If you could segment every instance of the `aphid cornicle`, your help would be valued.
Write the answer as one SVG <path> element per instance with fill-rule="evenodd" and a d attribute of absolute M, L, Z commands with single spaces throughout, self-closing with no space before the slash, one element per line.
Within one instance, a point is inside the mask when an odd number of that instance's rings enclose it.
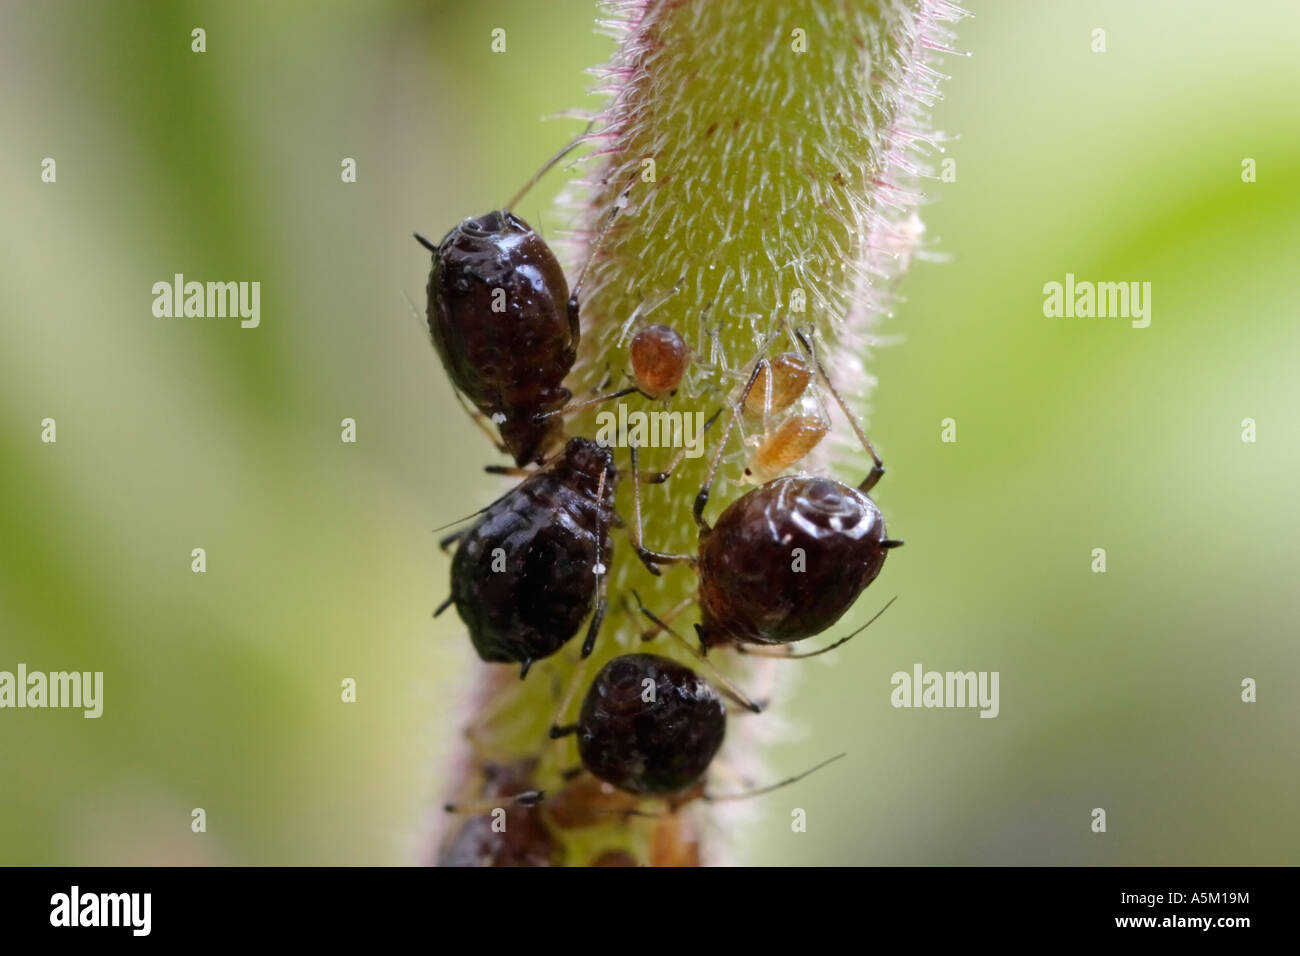
<path fill-rule="evenodd" d="M 599 671 L 584 700 L 576 727 L 578 751 L 583 765 L 592 775 L 625 791 L 645 796 L 669 796 L 682 793 L 700 782 L 725 737 L 726 709 L 719 692 L 691 669 L 668 658 L 647 654 L 625 654 L 611 660 Z"/>
<path fill-rule="evenodd" d="M 548 246 L 530 226 L 511 212 L 504 209 L 458 223 L 436 246 L 417 234 L 417 239 L 434 254 L 428 286 L 427 322 L 433 342 L 454 387 L 482 413 L 497 423 L 503 444 L 519 465 L 539 462 L 563 434 L 560 417 L 541 417 L 566 405 L 572 395 L 562 384 L 574 362 L 580 335 L 577 295 L 571 297 L 562 268 Z"/>
<path fill-rule="evenodd" d="M 485 661 L 520 663 L 523 677 L 533 662 L 552 655 L 574 636 L 585 616 L 592 614 L 582 654 L 589 655 L 604 615 L 605 564 L 611 557 L 610 527 L 613 511 L 616 474 L 611 451 L 590 440 L 574 437 L 554 462 L 532 474 L 507 494 L 487 507 L 473 526 L 453 537 L 458 543 L 451 571 L 451 597 L 480 657 Z"/>

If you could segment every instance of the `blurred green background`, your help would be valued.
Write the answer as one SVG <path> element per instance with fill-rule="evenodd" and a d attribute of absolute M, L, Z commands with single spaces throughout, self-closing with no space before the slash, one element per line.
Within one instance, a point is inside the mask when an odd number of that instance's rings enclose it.
<path fill-rule="evenodd" d="M 429 530 L 490 500 L 480 469 L 493 455 L 460 409 L 402 293 L 421 304 L 429 257 L 409 239 L 498 205 L 580 124 L 542 116 L 593 105 L 583 71 L 609 55 L 590 2 L 98 3 L 4 3 L 0 43 L 0 206 L 0 669 L 104 670 L 105 716 L 88 721 L 75 711 L 0 711 L 0 863 L 391 863 L 421 858 L 464 700 L 481 669 L 452 615 L 433 622 L 448 568 Z M 902 599 L 861 641 L 808 667 L 787 715 L 803 735 L 772 752 L 773 772 L 801 770 L 811 755 L 847 750 L 850 757 L 758 808 L 742 857 L 754 863 L 1260 864 L 1297 862 L 1298 560 L 1300 130 L 1297 4 L 981 2 L 963 25 L 935 125 L 955 133 L 956 182 L 929 184 L 926 234 L 952 262 L 915 264 L 887 332 L 906 339 L 878 360 L 870 428 L 890 467 L 877 497 L 906 549 L 890 561 L 888 588 Z M 891 708 L 889 676 L 918 662 L 928 669 L 1001 671 L 1001 715 Z M 151 285 L 178 272 L 196 280 L 260 280 L 262 327 L 243 331 L 235 320 L 153 318 Z M 1042 317 L 1042 285 L 1069 272 L 1083 279 L 1153 283 L 1153 323 Z M 556 231 L 554 176 L 520 207 L 532 224 Z M 808 833 L 790 833 L 790 806 L 808 811 Z M 1258 703 L 1240 702 L 1241 678 L 1259 680 Z M 1108 833 L 1090 833 L 1091 808 L 1107 809 Z M 508 53 L 489 52 L 492 28 L 507 29 Z M 358 443 L 340 442 L 341 418 L 357 419 Z M 340 680 L 357 680 L 358 703 L 340 703 Z M 207 810 L 207 833 L 190 833 L 191 808 Z M 340 182 L 342 158 L 357 159 L 358 182 Z M 57 160 L 57 184 L 40 182 L 42 158 Z M 207 549 L 207 573 L 190 572 L 192 548 Z M 39 440 L 44 417 L 57 419 L 57 444 Z M 1107 549 L 1107 574 L 1090 572 L 1094 547 Z M 207 29 L 207 53 L 189 50 L 195 26 Z M 1241 182 L 1242 158 L 1257 160 L 1258 182 Z M 940 442 L 942 419 L 956 419 L 958 442 Z M 1090 52 L 1094 27 L 1106 29 L 1107 53 Z M 1258 442 L 1240 440 L 1245 417 L 1257 421 Z"/>

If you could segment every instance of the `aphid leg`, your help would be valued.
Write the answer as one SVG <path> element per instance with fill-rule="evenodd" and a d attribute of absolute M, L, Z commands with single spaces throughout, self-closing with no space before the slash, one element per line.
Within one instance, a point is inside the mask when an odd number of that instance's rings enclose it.
<path fill-rule="evenodd" d="M 684 460 L 689 449 L 683 447 L 676 452 L 670 460 L 668 467 L 664 470 L 659 472 L 637 473 L 637 480 L 649 484 L 658 484 L 666 482 L 673 472 Z M 724 412 L 726 408 L 720 408 L 704 422 L 703 432 L 707 432 Z"/>
<path fill-rule="evenodd" d="M 511 805 L 527 808 L 536 807 L 544 797 L 544 790 L 530 790 L 508 797 L 484 797 L 458 803 L 446 803 L 443 808 L 445 812 L 458 815 L 487 815 Z"/>
<path fill-rule="evenodd" d="M 596 597 L 595 608 L 581 650 L 581 658 L 585 659 L 592 653 L 599 630 L 605 616 L 607 607 L 607 566 L 603 563 L 600 546 L 604 533 L 604 510 L 599 505 L 604 502 L 604 491 L 607 473 L 602 469 L 598 481 L 596 499 L 598 504 L 598 514 L 596 534 L 596 555 L 592 571 L 596 578 Z"/>
<path fill-rule="evenodd" d="M 706 475 L 705 481 L 694 502 L 693 513 L 697 525 L 701 531 L 709 530 L 708 524 L 704 521 L 703 512 L 707 504 L 713 482 L 731 432 L 739 422 L 744 403 L 753 389 L 760 375 L 769 365 L 767 358 L 761 358 L 756 364 L 739 398 L 732 406 L 732 412 L 725 430 L 719 441 Z"/>
<path fill-rule="evenodd" d="M 596 606 L 585 637 L 581 652 L 581 657 L 586 658 L 592 653 L 599 631 L 607 610 L 607 574 L 601 573 L 597 580 Z"/>
<path fill-rule="evenodd" d="M 495 434 L 489 426 L 485 415 L 477 409 L 471 406 L 459 389 L 453 386 L 452 391 L 456 399 L 474 424 L 481 430 L 498 452 L 504 454 L 508 453 L 508 449 L 497 434 Z"/>
<path fill-rule="evenodd" d="M 864 630 L 877 620 L 897 599 L 897 595 L 887 602 L 872 618 L 848 635 L 821 649 L 815 651 L 801 652 L 792 651 L 787 647 L 780 651 L 775 651 L 767 649 L 750 649 L 739 643 L 735 644 L 736 649 L 741 653 L 752 656 L 757 656 L 786 659 L 805 659 L 829 652 L 846 643 Z"/>
<path fill-rule="evenodd" d="M 512 466 L 494 465 L 489 465 L 484 467 L 485 473 L 510 477 L 527 478 L 533 474 L 533 469 Z"/>
<path fill-rule="evenodd" d="M 564 694 L 558 706 L 548 733 L 550 739 L 555 740 L 575 733 L 579 727 L 577 723 L 565 724 L 561 723 L 565 714 L 570 708 L 580 686 L 586 671 L 585 661 L 579 661 L 571 674 Z"/>
<path fill-rule="evenodd" d="M 658 627 L 668 633 L 678 641 L 695 657 L 708 668 L 725 693 L 743 708 L 757 714 L 762 712 L 763 706 L 752 699 L 712 664 L 700 649 L 693 645 L 666 622 L 655 615 L 644 604 L 635 590 L 632 593 L 639 606 L 642 613 Z"/>
<path fill-rule="evenodd" d="M 437 608 L 434 612 L 432 617 L 437 618 L 454 602 L 453 596 L 449 595 Z"/>
<path fill-rule="evenodd" d="M 743 792 L 735 793 L 714 795 L 706 792 L 701 795 L 703 799 L 709 802 L 719 802 L 751 798 L 765 794 L 797 782 L 830 764 L 844 757 L 846 753 L 841 753 L 828 759 L 801 773 L 770 785 L 756 789 Z"/>
<path fill-rule="evenodd" d="M 651 551 L 643 547 L 643 527 L 640 494 L 640 481 L 636 479 L 639 474 L 638 457 L 638 446 L 634 443 L 630 443 L 629 448 L 634 479 L 632 483 L 634 503 L 634 520 L 632 534 L 632 544 L 638 556 L 652 574 L 656 576 L 660 575 L 659 565 L 684 561 L 693 565 L 696 559 L 694 555 L 679 554 L 673 555 Z"/>
<path fill-rule="evenodd" d="M 566 309 L 570 335 L 575 348 L 571 353 L 576 355 L 576 343 L 581 339 L 580 306 L 575 292 L 571 295 L 566 304 Z"/>
<path fill-rule="evenodd" d="M 470 514 L 431 530 L 435 533 L 484 513 L 496 504 L 502 501 L 512 493 L 508 492 L 482 508 Z M 453 543 L 472 529 L 464 528 L 443 537 L 439 542 L 439 546 L 443 551 L 447 551 Z"/>
<path fill-rule="evenodd" d="M 857 488 L 864 493 L 868 493 L 883 475 L 885 471 L 882 461 L 858 420 L 834 385 L 816 353 L 810 336 L 806 336 L 802 330 L 794 329 L 793 334 L 808 354 L 811 363 L 820 379 L 846 417 L 854 433 L 873 459 L 873 468 Z"/>
<path fill-rule="evenodd" d="M 775 374 L 773 367 L 768 363 L 766 367 L 766 372 L 763 376 L 763 391 L 762 426 L 764 436 L 769 432 Z"/>
<path fill-rule="evenodd" d="M 481 430 L 498 452 L 505 454 L 509 451 L 497 435 L 491 431 L 483 414 L 469 404 L 459 390 L 453 386 L 452 391 L 457 401 L 469 416 L 472 422 Z M 403 289 L 402 294 L 406 300 L 412 315 L 420 325 L 423 332 L 428 333 L 426 318 L 420 314 L 415 304 Z M 420 234 L 415 233 L 417 240 L 429 250 L 437 254 L 437 247 Z"/>
<path fill-rule="evenodd" d="M 637 601 L 644 616 L 652 621 L 654 625 L 644 629 L 639 636 L 643 643 L 656 639 L 663 630 L 667 629 L 668 624 L 695 602 L 694 596 L 689 596 L 681 601 L 662 616 L 655 615 L 647 609 L 640 602 L 639 595 Z"/>

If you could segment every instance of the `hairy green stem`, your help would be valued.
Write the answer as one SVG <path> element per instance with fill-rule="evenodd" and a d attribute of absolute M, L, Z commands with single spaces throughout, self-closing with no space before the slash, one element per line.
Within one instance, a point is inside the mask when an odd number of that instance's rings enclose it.
<path fill-rule="evenodd" d="M 581 398 L 629 385 L 628 340 L 640 328 L 655 322 L 675 328 L 693 349 L 692 366 L 673 398 L 656 402 L 636 394 L 623 399 L 625 422 L 637 412 L 671 411 L 701 422 L 722 411 L 695 457 L 683 456 L 669 481 L 640 489 L 646 545 L 660 552 L 694 552 L 697 532 L 691 509 L 716 456 L 709 518 L 749 486 L 745 473 L 765 428 L 743 420 L 722 446 L 732 404 L 760 356 L 799 350 L 790 329 L 805 329 L 838 388 L 860 406 L 869 385 L 863 366 L 873 326 L 920 242 L 918 179 L 939 143 L 924 121 L 940 77 L 931 63 L 949 42 L 944 24 L 962 13 L 944 0 L 674 0 L 627 0 L 609 5 L 610 24 L 621 42 L 614 60 L 597 74 L 610 99 L 589 137 L 596 148 L 564 201 L 579 225 L 570 252 L 575 276 L 590 254 L 582 285 L 583 346 L 568 385 Z M 685 603 L 673 628 L 693 638 L 695 573 L 683 563 L 652 577 L 620 535 L 609 563 L 610 610 L 595 656 L 578 666 L 576 640 L 521 684 L 497 683 L 486 706 L 498 714 L 479 736 L 472 766 L 505 756 L 537 758 L 535 784 L 548 790 L 563 787 L 559 772 L 578 763 L 572 742 L 542 742 L 562 691 L 574 680 L 580 694 L 604 660 L 639 647 L 644 620 L 630 598 L 634 591 L 659 614 Z M 696 803 L 668 819 L 622 818 L 571 831 L 552 826 L 561 861 L 581 866 L 605 850 L 624 849 L 641 862 L 666 862 L 665 841 L 688 842 L 699 833 L 705 863 L 730 859 L 723 833 L 744 832 Z M 774 661 L 760 667 L 724 648 L 711 656 L 728 677 L 771 704 L 762 716 L 730 711 L 727 742 L 716 763 L 729 769 L 724 791 L 763 777 L 760 745 L 780 733 L 779 707 L 800 664 Z M 801 410 L 830 419 L 830 437 L 788 470 L 851 469 L 854 484 L 861 477 L 864 454 L 834 455 L 854 432 L 821 388 L 811 390 Z M 613 403 L 592 405 L 569 422 L 570 433 L 594 436 L 619 413 Z M 634 512 L 628 450 L 619 447 L 618 511 L 630 526 Z M 642 447 L 642 471 L 664 470 L 681 450 L 660 436 L 659 447 Z M 681 645 L 661 635 L 649 649 L 700 666 Z M 731 818 L 745 813 L 744 803 L 716 804 Z"/>

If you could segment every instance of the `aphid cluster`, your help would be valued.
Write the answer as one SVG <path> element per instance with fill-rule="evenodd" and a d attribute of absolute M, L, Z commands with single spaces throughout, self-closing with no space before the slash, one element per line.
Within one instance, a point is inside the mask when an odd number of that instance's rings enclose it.
<path fill-rule="evenodd" d="M 539 234 L 505 208 L 458 224 L 437 245 L 416 235 L 433 256 L 426 315 L 433 343 L 452 384 L 499 447 L 514 458 L 516 469 L 488 469 L 522 475 L 521 483 L 478 513 L 470 526 L 443 539 L 444 548 L 455 543 L 449 596 L 436 613 L 454 605 L 483 661 L 516 664 L 525 678 L 532 664 L 559 652 L 588 622 L 580 656 L 591 654 L 607 611 L 606 579 L 613 552 L 612 528 L 623 524 L 613 506 L 619 473 L 612 450 L 580 435 L 564 439 L 564 415 L 591 404 L 639 392 L 650 400 L 670 400 L 690 366 L 692 354 L 681 335 L 666 325 L 645 325 L 630 340 L 626 361 L 633 385 L 575 403 L 566 385 L 581 335 L 581 275 L 571 291 L 559 264 Z M 634 551 L 654 575 L 674 562 L 691 565 L 698 575 L 697 598 L 659 615 L 643 605 L 647 641 L 663 630 L 684 641 L 670 622 L 691 603 L 699 605 L 698 645 L 687 645 L 699 661 L 718 645 L 771 656 L 804 657 L 830 649 L 797 654 L 789 646 L 833 627 L 880 572 L 889 549 L 901 543 L 887 538 L 883 518 L 869 495 L 884 466 L 827 376 L 808 333 L 787 329 L 798 350 L 758 359 L 739 393 L 728 398 L 729 415 L 694 508 L 699 544 L 693 555 L 651 551 L 641 540 L 640 484 L 666 482 L 677 462 L 658 473 L 642 474 L 634 446 L 629 453 L 635 517 L 628 529 Z M 551 797 L 521 787 L 518 767 L 502 780 L 485 780 L 483 798 L 509 802 L 528 814 L 521 841 L 486 853 L 487 830 L 465 827 L 443 856 L 449 863 L 482 856 L 493 862 L 546 856 L 549 847 L 536 829 L 538 803 L 556 828 L 585 826 L 610 814 L 638 814 L 641 799 L 664 799 L 671 809 L 707 795 L 703 780 L 726 735 L 724 695 L 687 665 L 655 654 L 632 653 L 610 659 L 589 684 L 575 724 L 552 726 L 551 738 L 576 735 L 579 771 Z M 858 487 L 810 474 L 787 474 L 828 432 L 831 423 L 812 386 L 814 379 L 835 398 L 875 463 Z M 745 422 L 760 426 L 744 473 L 759 484 L 727 505 L 712 526 L 703 516 L 729 434 Z M 716 674 L 727 696 L 756 713 L 761 707 Z M 612 849 L 594 861 L 618 866 L 627 855 Z M 472 813 L 481 801 L 458 808 Z"/>

